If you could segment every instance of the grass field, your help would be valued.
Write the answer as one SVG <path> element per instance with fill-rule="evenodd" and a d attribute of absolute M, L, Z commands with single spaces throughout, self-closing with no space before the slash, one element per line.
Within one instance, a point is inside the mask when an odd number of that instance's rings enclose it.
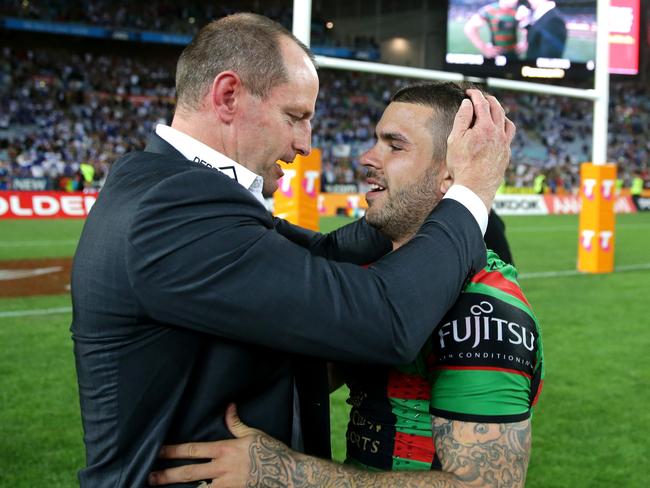
<path fill-rule="evenodd" d="M 650 319 L 647 306 L 650 284 L 650 214 L 620 215 L 617 220 L 616 264 L 622 270 L 609 275 L 587 276 L 574 273 L 577 244 L 577 216 L 519 217 L 506 218 L 508 235 L 526 293 L 542 324 L 547 369 L 545 387 L 534 416 L 534 442 L 527 486 L 540 488 L 561 487 L 650 487 L 650 409 Z M 0 356 L 0 487 L 67 487 L 76 485 L 76 472 L 83 463 L 82 439 L 69 322 L 68 295 L 12 299 L 0 298 L 0 342 L 3 346 Z M 81 221 L 0 221 L 0 259 L 71 256 L 81 229 Z M 332 397 L 333 437 L 336 458 L 343 458 L 346 417 L 345 392 L 340 390 Z M 347 219 L 323 219 L 323 229 L 335 228 Z M 21 315 L 26 311 L 55 310 L 46 315 Z"/>

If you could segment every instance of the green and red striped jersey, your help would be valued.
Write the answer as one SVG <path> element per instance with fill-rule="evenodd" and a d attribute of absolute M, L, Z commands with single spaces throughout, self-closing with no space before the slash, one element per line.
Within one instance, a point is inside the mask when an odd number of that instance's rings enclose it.
<path fill-rule="evenodd" d="M 486 5 L 479 10 L 478 15 L 488 23 L 492 44 L 501 49 L 501 54 L 506 55 L 511 55 L 516 53 L 518 23 L 516 19 L 516 10 L 511 8 L 501 8 L 497 2 Z"/>
<path fill-rule="evenodd" d="M 515 422 L 528 418 L 542 388 L 544 372 L 541 336 L 537 320 L 517 281 L 517 273 L 514 267 L 501 261 L 494 252 L 488 251 L 488 265 L 468 281 L 456 303 L 436 328 L 413 364 L 397 368 L 349 364 L 346 368 L 346 380 L 351 392 L 348 402 L 352 405 L 347 433 L 347 462 L 378 470 L 418 470 L 440 469 L 440 464 L 435 454 L 431 428 L 431 415 L 462 421 L 497 423 Z"/>

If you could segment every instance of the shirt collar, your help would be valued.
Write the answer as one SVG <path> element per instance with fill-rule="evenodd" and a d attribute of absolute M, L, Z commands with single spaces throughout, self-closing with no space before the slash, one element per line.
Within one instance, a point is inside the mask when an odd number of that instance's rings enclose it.
<path fill-rule="evenodd" d="M 251 171 L 249 169 L 203 143 L 184 133 L 172 127 L 162 124 L 157 124 L 155 131 L 157 135 L 163 139 L 188 159 L 219 171 L 236 181 L 241 185 L 248 190 L 263 204 L 266 203 L 262 194 L 263 178 Z"/>
<path fill-rule="evenodd" d="M 533 16 L 533 20 L 536 21 L 538 20 L 549 11 L 556 7 L 556 6 L 555 2 L 545 2 L 547 3 L 541 5 L 539 8 L 534 11 Z"/>

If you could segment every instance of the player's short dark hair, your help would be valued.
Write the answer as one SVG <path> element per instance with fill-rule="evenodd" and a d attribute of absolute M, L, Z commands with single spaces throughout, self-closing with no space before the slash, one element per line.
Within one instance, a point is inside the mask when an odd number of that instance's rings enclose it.
<path fill-rule="evenodd" d="M 251 13 L 237 13 L 209 23 L 198 32 L 192 41 L 183 51 L 178 59 L 176 71 L 176 89 L 177 103 L 181 106 L 196 109 L 210 87 L 214 79 L 220 72 L 231 70 L 238 74 L 247 90 L 263 99 L 271 88 L 288 80 L 288 75 L 281 52 L 280 41 L 283 37 L 290 39 L 303 49 L 314 63 L 314 58 L 309 49 L 290 32 L 278 23 L 266 17 Z"/>
<path fill-rule="evenodd" d="M 398 90 L 391 98 L 390 102 L 411 103 L 430 107 L 434 109 L 434 115 L 431 121 L 434 141 L 434 149 L 433 160 L 442 161 L 446 160 L 447 144 L 447 139 L 452 129 L 455 116 L 463 100 L 468 97 L 465 93 L 467 89 L 478 87 L 466 82 L 428 82 L 409 85 Z"/>

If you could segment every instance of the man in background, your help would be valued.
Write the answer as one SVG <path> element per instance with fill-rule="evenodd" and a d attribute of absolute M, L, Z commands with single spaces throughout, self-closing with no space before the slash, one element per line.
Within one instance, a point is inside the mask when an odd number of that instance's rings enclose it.
<path fill-rule="evenodd" d="M 528 27 L 527 40 L 528 48 L 526 54 L 526 59 L 549 58 L 562 58 L 564 54 L 567 38 L 567 32 L 566 23 L 554 1 L 548 0 L 528 0 L 532 10 L 531 15 L 530 24 Z"/>

